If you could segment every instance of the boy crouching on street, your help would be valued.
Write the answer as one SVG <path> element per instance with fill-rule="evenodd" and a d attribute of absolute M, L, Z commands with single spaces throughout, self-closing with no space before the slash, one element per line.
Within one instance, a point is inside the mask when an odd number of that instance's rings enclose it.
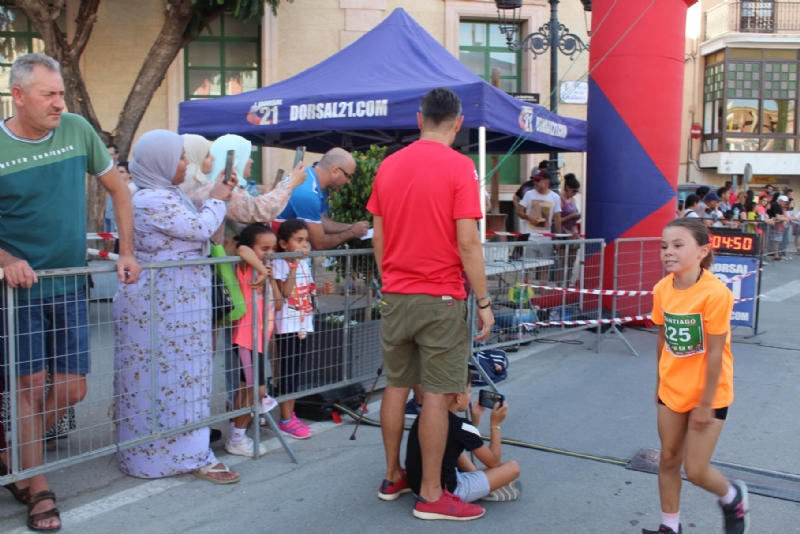
<path fill-rule="evenodd" d="M 501 442 L 500 425 L 507 416 L 508 405 L 505 401 L 501 407 L 498 402 L 490 413 L 491 437 L 489 447 L 485 444 L 477 428 L 486 409 L 476 400 L 472 408 L 473 424 L 455 414 L 467 411 L 471 398 L 471 384 L 468 383 L 465 392 L 456 394 L 449 408 L 449 427 L 442 467 L 441 483 L 442 487 L 465 502 L 473 502 L 478 500 L 493 501 L 509 501 L 517 499 L 522 490 L 516 481 L 521 473 L 517 461 L 501 462 Z M 407 443 L 406 468 L 409 486 L 415 495 L 419 494 L 422 477 L 422 458 L 418 433 L 418 417 L 411 427 Z M 471 462 L 467 452 L 472 452 L 486 467 L 480 470 Z"/>

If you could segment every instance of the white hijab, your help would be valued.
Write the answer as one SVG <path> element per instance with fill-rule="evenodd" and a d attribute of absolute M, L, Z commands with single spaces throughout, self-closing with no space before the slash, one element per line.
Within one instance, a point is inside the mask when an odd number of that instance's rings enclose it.
<path fill-rule="evenodd" d="M 186 179 L 180 186 L 183 191 L 188 193 L 196 187 L 207 183 L 208 179 L 202 171 L 203 162 L 209 153 L 211 142 L 201 136 L 193 134 L 183 134 L 185 153 L 189 163 L 187 168 Z"/>
<path fill-rule="evenodd" d="M 235 150 L 234 167 L 237 173 L 239 187 L 246 187 L 248 182 L 244 176 L 244 172 L 251 155 L 251 142 L 240 136 L 228 134 L 220 137 L 212 143 L 210 150 L 215 159 L 211 173 L 205 177 L 210 180 L 215 180 L 225 166 L 227 153 L 228 150 Z"/>

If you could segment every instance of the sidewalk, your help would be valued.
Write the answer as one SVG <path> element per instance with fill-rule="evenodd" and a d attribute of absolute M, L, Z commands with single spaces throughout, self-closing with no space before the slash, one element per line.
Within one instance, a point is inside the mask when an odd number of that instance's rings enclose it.
<path fill-rule="evenodd" d="M 643 527 L 656 528 L 660 519 L 656 476 L 596 462 L 507 446 L 503 448 L 504 458 L 514 458 L 521 464 L 524 493 L 518 502 L 486 504 L 487 516 L 467 526 L 449 522 L 424 523 L 412 517 L 413 498 L 407 495 L 390 504 L 378 500 L 376 494 L 385 469 L 379 428 L 361 427 L 356 441 L 349 441 L 354 426 L 349 422 L 338 427 L 330 423 L 317 423 L 314 437 L 304 442 L 293 442 L 302 464 L 294 465 L 279 447 L 257 461 L 226 455 L 220 442 L 214 444 L 221 460 L 234 465 L 243 480 L 234 486 L 216 486 L 190 476 L 151 481 L 136 480 L 121 474 L 110 456 L 49 475 L 64 514 L 64 532 L 208 532 L 331 533 L 420 532 L 442 533 L 470 531 L 561 533 L 639 533 Z M 651 332 L 629 329 L 624 334 L 642 356 L 632 357 L 620 341 L 606 337 L 599 354 L 587 350 L 596 337 L 586 331 L 575 335 L 584 345 L 534 344 L 511 356 L 510 379 L 500 385 L 510 404 L 510 416 L 503 425 L 503 436 L 595 455 L 629 459 L 641 447 L 658 447 L 653 400 L 655 336 Z M 732 346 L 736 361 L 736 398 L 714 458 L 777 471 L 800 473 L 800 419 L 797 415 L 800 368 L 800 331 L 797 327 L 800 293 L 800 259 L 766 266 L 762 291 L 773 298 L 762 302 L 762 335 Z M 800 504 L 752 495 L 753 533 L 800 533 Z M 682 517 L 685 533 L 720 532 L 721 518 L 713 498 L 686 482 L 683 493 Z M 0 532 L 24 532 L 25 509 L 4 492 L 0 493 Z M 742 342 L 749 329 L 734 330 L 734 339 Z"/>

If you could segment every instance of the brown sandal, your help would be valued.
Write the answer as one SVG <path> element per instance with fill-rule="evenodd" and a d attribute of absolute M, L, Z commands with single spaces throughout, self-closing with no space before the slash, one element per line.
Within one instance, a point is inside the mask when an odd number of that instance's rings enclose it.
<path fill-rule="evenodd" d="M 24 505 L 27 505 L 29 500 L 29 488 L 18 489 L 15 483 L 11 483 L 4 486 L 3 487 L 12 493 L 12 494 L 17 501 Z M 10 473 L 6 465 L 0 459 L 0 476 L 6 476 Z"/>
<path fill-rule="evenodd" d="M 61 529 L 61 523 L 58 527 L 51 528 L 36 527 L 36 522 L 46 519 L 53 518 L 57 518 L 61 521 L 59 509 L 56 506 L 56 495 L 51 491 L 43 491 L 31 496 L 28 504 L 28 514 L 27 525 L 29 530 L 41 532 L 53 532 Z M 46 500 L 52 500 L 54 507 L 44 512 L 33 514 L 32 510 L 35 505 Z"/>

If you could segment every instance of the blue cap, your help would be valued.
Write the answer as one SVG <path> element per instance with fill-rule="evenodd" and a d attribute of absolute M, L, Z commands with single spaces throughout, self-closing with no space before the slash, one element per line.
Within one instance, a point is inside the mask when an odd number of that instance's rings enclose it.
<path fill-rule="evenodd" d="M 720 199 L 718 195 L 714 192 L 711 192 L 706 195 L 705 199 L 704 199 L 707 204 L 707 202 L 716 201 L 720 201 Z"/>

